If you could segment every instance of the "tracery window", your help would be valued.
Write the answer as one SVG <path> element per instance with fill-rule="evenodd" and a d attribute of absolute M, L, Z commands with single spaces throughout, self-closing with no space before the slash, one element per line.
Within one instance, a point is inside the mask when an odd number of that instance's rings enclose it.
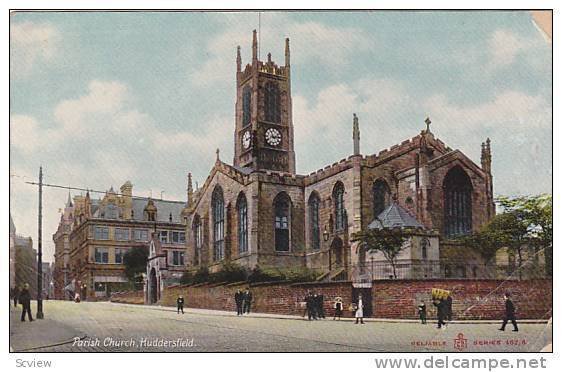
<path fill-rule="evenodd" d="M 444 192 L 444 205 L 445 209 L 444 214 L 444 225 L 445 235 L 451 237 L 466 234 L 472 232 L 472 186 L 469 178 L 462 168 L 458 166 L 451 169 L 447 174 L 444 180 L 443 186 Z"/>
<path fill-rule="evenodd" d="M 277 123 L 281 123 L 280 93 L 279 88 L 277 83 L 273 82 L 268 82 L 265 86 L 264 107 L 265 105 L 265 120 L 270 122 Z"/>
<path fill-rule="evenodd" d="M 223 193 L 221 187 L 217 186 L 213 192 L 212 199 L 213 230 L 213 257 L 214 261 L 221 261 L 224 257 L 224 233 L 225 219 L 224 202 Z"/>

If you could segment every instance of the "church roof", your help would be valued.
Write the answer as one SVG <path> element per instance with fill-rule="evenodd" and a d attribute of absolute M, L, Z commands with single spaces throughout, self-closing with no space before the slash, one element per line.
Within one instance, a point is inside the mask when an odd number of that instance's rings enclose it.
<path fill-rule="evenodd" d="M 424 228 L 424 226 L 413 217 L 406 209 L 402 207 L 396 202 L 392 202 L 389 206 L 374 219 L 368 226 L 369 229 L 394 228 Z"/>

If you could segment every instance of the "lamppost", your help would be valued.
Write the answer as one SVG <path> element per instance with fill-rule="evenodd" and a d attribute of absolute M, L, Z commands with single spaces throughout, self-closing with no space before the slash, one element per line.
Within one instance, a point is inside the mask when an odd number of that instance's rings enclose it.
<path fill-rule="evenodd" d="M 326 226 L 324 226 L 323 237 L 324 241 L 327 242 L 329 238 L 329 232 L 327 230 Z"/>
<path fill-rule="evenodd" d="M 42 178 L 43 180 L 42 165 L 39 171 L 39 186 L 38 217 L 38 242 L 37 265 L 37 310 L 36 319 L 42 319 L 44 318 L 42 302 L 42 290 L 43 288 L 42 279 L 43 274 L 42 273 L 42 185 L 43 187 Z"/>

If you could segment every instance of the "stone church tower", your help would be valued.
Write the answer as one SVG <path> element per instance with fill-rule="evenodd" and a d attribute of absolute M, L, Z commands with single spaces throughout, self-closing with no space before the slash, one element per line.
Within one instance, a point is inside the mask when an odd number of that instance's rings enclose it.
<path fill-rule="evenodd" d="M 270 170 L 295 174 L 295 162 L 290 81 L 290 61 L 289 38 L 285 42 L 285 66 L 280 66 L 272 61 L 270 52 L 265 63 L 258 60 L 257 32 L 253 30 L 252 60 L 242 71 L 242 64 L 239 46 L 237 52 L 237 89 L 234 143 L 234 166 L 250 168 L 256 170 Z"/>

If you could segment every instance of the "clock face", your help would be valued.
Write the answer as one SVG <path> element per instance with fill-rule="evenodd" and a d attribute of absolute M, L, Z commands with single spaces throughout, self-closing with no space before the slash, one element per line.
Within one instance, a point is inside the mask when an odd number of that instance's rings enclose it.
<path fill-rule="evenodd" d="M 248 149 L 250 146 L 251 140 L 251 136 L 250 131 L 245 131 L 242 137 L 242 144 L 244 148 L 244 149 Z"/>
<path fill-rule="evenodd" d="M 268 144 L 272 146 L 276 146 L 280 144 L 282 138 L 281 134 L 277 129 L 273 128 L 268 128 L 265 134 L 265 138 Z"/>

